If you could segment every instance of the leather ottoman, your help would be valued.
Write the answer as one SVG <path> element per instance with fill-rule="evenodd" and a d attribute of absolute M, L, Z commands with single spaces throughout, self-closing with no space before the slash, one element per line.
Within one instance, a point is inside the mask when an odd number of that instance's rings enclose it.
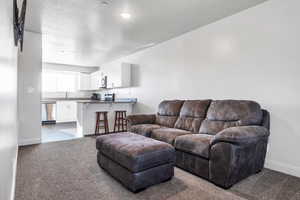
<path fill-rule="evenodd" d="M 96 141 L 96 147 L 98 151 L 97 157 L 99 166 L 101 167 L 131 191 L 136 192 L 151 186 L 171 179 L 174 175 L 175 151 L 173 147 L 169 144 L 129 132 L 121 133 L 99 136 Z"/>

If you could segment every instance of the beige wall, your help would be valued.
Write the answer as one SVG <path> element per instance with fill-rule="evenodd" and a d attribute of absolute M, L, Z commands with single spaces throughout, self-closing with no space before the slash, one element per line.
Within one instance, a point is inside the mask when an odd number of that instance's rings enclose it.
<path fill-rule="evenodd" d="M 300 4 L 299 0 L 271 0 L 260 5 L 168 41 L 146 50 L 104 65 L 103 68 L 117 65 L 121 62 L 126 62 L 136 64 L 132 73 L 134 87 L 129 89 L 115 90 L 121 97 L 137 97 L 139 102 L 135 109 L 135 113 L 152 113 L 156 111 L 158 103 L 164 99 L 204 99 L 208 98 L 217 99 L 249 99 L 258 101 L 262 106 L 271 112 L 271 135 L 266 167 L 300 176 L 300 156 L 296 156 L 299 152 L 300 130 L 299 125 L 300 97 L 299 93 L 300 89 L 300 55 L 300 14 L 299 10 Z"/>
<path fill-rule="evenodd" d="M 17 117 L 17 49 L 13 44 L 12 9 L 13 1 L 0 0 L 0 22 L 1 20 L 0 29 L 0 114 L 0 184 L 0 200 L 6 200 L 13 199 L 14 193 L 15 178 L 17 157 L 17 124 L 18 126 Z"/>

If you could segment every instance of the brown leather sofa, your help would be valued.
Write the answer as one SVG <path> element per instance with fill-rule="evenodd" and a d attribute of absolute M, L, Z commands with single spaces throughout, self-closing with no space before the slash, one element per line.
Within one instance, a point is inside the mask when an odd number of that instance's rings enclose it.
<path fill-rule="evenodd" d="M 174 146 L 176 150 L 176 165 L 181 168 L 206 179 L 223 188 L 228 188 L 239 181 L 255 173 L 259 172 L 263 168 L 266 154 L 269 134 L 270 118 L 268 111 L 261 109 L 260 105 L 254 101 L 236 100 L 174 100 L 170 101 L 164 101 L 160 103 L 157 115 L 134 115 L 128 116 L 128 129 L 132 132 L 168 143 Z"/>

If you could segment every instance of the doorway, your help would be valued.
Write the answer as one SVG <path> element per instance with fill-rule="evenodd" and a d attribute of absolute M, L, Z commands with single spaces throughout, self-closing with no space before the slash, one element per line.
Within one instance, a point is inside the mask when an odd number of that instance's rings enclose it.
<path fill-rule="evenodd" d="M 78 73 L 70 71 L 53 70 L 49 70 L 43 69 L 42 74 L 42 99 L 41 103 L 42 117 L 41 137 L 42 143 L 54 142 L 75 139 L 83 137 L 82 135 L 78 135 L 76 122 L 77 120 L 77 105 L 76 98 L 73 97 L 77 93 L 76 88 L 78 84 Z"/>

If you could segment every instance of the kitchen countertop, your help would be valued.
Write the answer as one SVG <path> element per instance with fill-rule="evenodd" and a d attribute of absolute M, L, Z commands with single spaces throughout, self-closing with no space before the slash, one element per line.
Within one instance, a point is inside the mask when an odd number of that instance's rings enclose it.
<path fill-rule="evenodd" d="M 76 102 L 79 103 L 105 103 L 103 104 L 108 103 L 133 103 L 133 104 L 137 102 L 137 99 L 116 99 L 115 101 L 111 101 L 97 100 L 80 100 Z"/>
<path fill-rule="evenodd" d="M 117 99 L 114 101 L 95 100 L 93 100 L 89 99 L 91 98 L 46 98 L 41 100 L 41 103 L 56 103 L 58 101 L 76 101 L 78 103 L 136 103 L 137 101 L 137 99 L 135 98 L 129 98 Z"/>
<path fill-rule="evenodd" d="M 41 103 L 56 103 L 58 101 L 81 101 L 90 100 L 90 98 L 45 98 L 41 100 Z"/>

